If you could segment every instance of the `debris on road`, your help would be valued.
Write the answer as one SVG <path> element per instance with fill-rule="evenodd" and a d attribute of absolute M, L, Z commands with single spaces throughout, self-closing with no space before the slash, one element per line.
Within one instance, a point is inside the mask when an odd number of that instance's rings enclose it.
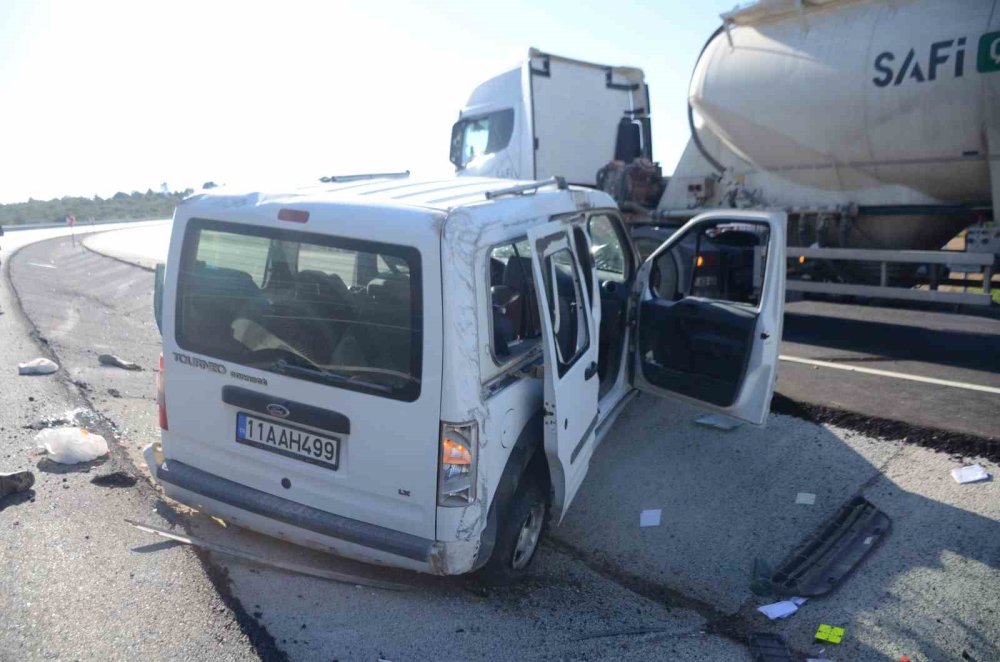
<path fill-rule="evenodd" d="M 18 369 L 19 375 L 44 375 L 51 374 L 58 371 L 59 367 L 56 363 L 46 358 L 37 358 L 18 365 Z"/>
<path fill-rule="evenodd" d="M 800 492 L 796 495 L 795 504 L 802 505 L 815 505 L 816 495 L 812 493 Z"/>
<path fill-rule="evenodd" d="M 109 395 L 115 398 L 121 398 L 122 396 L 119 390 L 115 388 L 111 388 L 107 389 L 108 396 Z"/>
<path fill-rule="evenodd" d="M 815 640 L 833 644 L 840 644 L 845 633 L 845 629 L 842 627 L 837 627 L 824 624 L 819 625 L 819 626 L 815 636 Z"/>
<path fill-rule="evenodd" d="M 115 488 L 129 488 L 134 486 L 138 479 L 134 476 L 122 471 L 116 471 L 111 473 L 97 476 L 91 479 L 91 483 L 97 486 Z"/>
<path fill-rule="evenodd" d="M 16 471 L 18 472 L 0 473 L 0 499 L 15 493 L 26 491 L 34 485 L 35 479 L 34 474 L 30 471 Z"/>
<path fill-rule="evenodd" d="M 850 500 L 810 535 L 773 571 L 767 563 L 759 559 L 754 562 L 751 590 L 758 595 L 783 595 L 813 597 L 821 596 L 833 590 L 887 534 L 891 526 L 890 518 L 863 497 L 858 496 Z"/>
<path fill-rule="evenodd" d="M 753 633 L 749 635 L 749 647 L 753 662 L 793 662 L 794 660 L 783 639 L 778 635 L 771 633 Z"/>
<path fill-rule="evenodd" d="M 658 527 L 661 523 L 662 509 L 650 509 L 641 511 L 640 516 L 640 528 L 651 527 Z"/>
<path fill-rule="evenodd" d="M 39 448 L 47 452 L 49 459 L 60 464 L 75 464 L 92 461 L 109 453 L 108 445 L 104 437 L 90 432 L 86 428 L 70 427 L 45 428 L 33 438 Z"/>
<path fill-rule="evenodd" d="M 700 425 L 725 431 L 729 431 L 740 427 L 741 422 L 731 418 L 715 414 L 705 414 L 696 418 L 694 422 Z"/>
<path fill-rule="evenodd" d="M 108 354 L 100 354 L 97 361 L 103 366 L 116 367 L 126 370 L 135 371 L 140 371 L 143 369 L 138 364 L 125 360 L 117 356 Z"/>
<path fill-rule="evenodd" d="M 801 605 L 805 603 L 808 599 L 796 596 L 786 600 L 758 607 L 759 611 L 772 620 L 785 618 L 795 613 Z"/>
<path fill-rule="evenodd" d="M 952 469 L 950 473 L 956 482 L 963 484 L 978 482 L 990 479 L 990 474 L 979 464 L 974 464 L 968 466 Z"/>
<path fill-rule="evenodd" d="M 41 430 L 41 429 L 65 426 L 74 426 L 83 418 L 90 414 L 89 410 L 82 407 L 77 407 L 62 414 L 41 419 L 31 424 L 24 426 L 27 429 Z"/>
<path fill-rule="evenodd" d="M 407 585 L 355 576 L 274 558 L 266 558 L 248 551 L 225 546 L 161 529 L 154 526 L 137 522 L 126 518 L 124 521 L 137 529 L 172 540 L 236 558 L 302 575 L 320 578 L 342 583 L 396 591 L 404 591 L 412 588 Z"/>

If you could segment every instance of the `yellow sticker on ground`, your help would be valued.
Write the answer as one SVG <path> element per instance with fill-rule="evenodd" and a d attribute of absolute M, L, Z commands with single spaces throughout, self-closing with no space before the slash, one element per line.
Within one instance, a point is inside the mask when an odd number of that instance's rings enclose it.
<path fill-rule="evenodd" d="M 837 644 L 841 643 L 845 630 L 844 628 L 821 624 L 818 628 L 815 637 L 816 640 L 823 641 L 828 643 Z"/>

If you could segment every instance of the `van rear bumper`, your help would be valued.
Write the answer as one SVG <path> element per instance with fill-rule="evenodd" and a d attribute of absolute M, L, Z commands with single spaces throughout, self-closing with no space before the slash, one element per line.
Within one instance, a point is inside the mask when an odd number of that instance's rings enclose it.
<path fill-rule="evenodd" d="M 341 516 L 260 491 L 177 461 L 165 459 L 159 444 L 150 444 L 142 452 L 152 475 L 170 497 L 184 504 L 244 527 L 298 544 L 331 552 L 357 560 L 441 575 L 461 574 L 473 570 L 480 545 L 479 540 L 448 542 L 435 541 Z"/>

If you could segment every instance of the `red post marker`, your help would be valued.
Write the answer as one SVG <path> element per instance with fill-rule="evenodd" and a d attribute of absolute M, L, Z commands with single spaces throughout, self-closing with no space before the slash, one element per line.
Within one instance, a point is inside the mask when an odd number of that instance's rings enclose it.
<path fill-rule="evenodd" d="M 911 662 L 911 658 L 907 655 L 904 655 L 899 658 L 899 662 Z"/>

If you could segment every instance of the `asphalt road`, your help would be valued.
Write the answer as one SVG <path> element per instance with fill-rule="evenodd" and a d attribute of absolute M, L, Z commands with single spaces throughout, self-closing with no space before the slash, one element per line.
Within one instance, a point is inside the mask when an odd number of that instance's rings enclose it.
<path fill-rule="evenodd" d="M 0 512 L 2 576 L 0 643 L 23 659 L 38 659 L 56 652 L 83 658 L 144 656 L 153 659 L 192 657 L 190 650 L 212 650 L 211 657 L 367 660 L 456 659 L 593 659 L 750 660 L 744 637 L 753 630 L 779 631 L 796 651 L 835 660 L 884 660 L 908 654 L 913 660 L 1000 659 L 1000 548 L 1000 482 L 958 486 L 947 473 L 960 459 L 897 442 L 772 414 L 766 429 L 707 430 L 692 423 L 696 411 L 642 396 L 623 416 L 595 456 L 583 487 L 566 520 L 541 550 L 527 582 L 513 589 L 486 591 L 472 580 L 423 577 L 348 563 L 215 523 L 199 515 L 174 509 L 143 484 L 127 489 L 98 488 L 82 479 L 63 489 L 45 473 L 34 502 L 22 501 Z M 14 258 L 10 271 L 26 312 L 66 371 L 55 378 L 20 378 L 0 369 L 0 388 L 39 388 L 36 401 L 4 408 L 4 425 L 15 435 L 0 439 L 0 453 L 15 467 L 39 460 L 30 454 L 30 435 L 17 426 L 85 400 L 116 424 L 121 440 L 111 462 L 135 474 L 139 447 L 157 436 L 152 386 L 159 339 L 151 318 L 151 274 L 73 247 L 63 240 L 29 246 Z M 754 610 L 763 601 L 748 592 L 750 568 L 756 557 L 775 563 L 851 496 L 862 493 L 893 518 L 892 534 L 833 595 L 810 602 L 788 620 L 772 624 Z M 124 515 L 164 525 L 165 518 L 203 538 L 295 562 L 409 584 L 411 591 L 391 592 L 292 575 L 214 554 L 202 557 L 121 526 Z M 0 367 L 38 352 L 9 315 L 0 317 Z M 124 633 L 102 643 L 111 620 L 94 634 L 84 633 L 59 602 L 75 585 L 75 610 L 116 616 L 112 626 Z M 845 626 L 848 633 L 842 646 L 820 653 L 811 640 L 820 623 Z M 141 373 L 98 367 L 97 354 L 116 353 L 147 368 Z M 639 529 L 638 512 L 646 508 L 663 508 L 662 526 Z M 12 512 L 46 532 L 28 539 L 9 522 Z M 80 540 L 77 522 L 100 534 L 101 564 L 90 565 L 95 534 Z M 794 503 L 799 491 L 817 495 L 812 507 Z M 30 596 L 15 571 L 31 576 Z"/>
<path fill-rule="evenodd" d="M 713 615 L 652 599 L 595 570 L 569 552 L 548 547 L 525 584 L 512 589 L 486 591 L 473 580 L 432 578 L 373 568 L 300 549 L 247 532 L 228 530 L 187 511 L 178 515 L 150 489 L 129 495 L 147 508 L 126 512 L 91 511 L 105 529 L 123 534 L 109 539 L 120 557 L 154 560 L 164 553 L 188 559 L 190 567 L 171 576 L 205 586 L 220 585 L 229 596 L 219 617 L 249 631 L 256 639 L 237 639 L 225 654 L 240 658 L 252 652 L 265 659 L 411 660 L 530 659 L 655 659 L 664 655 L 681 660 L 750 660 L 743 643 L 705 632 Z M 154 370 L 159 352 L 159 337 L 151 317 L 151 274 L 90 252 L 61 239 L 27 246 L 13 259 L 10 274 L 27 314 L 86 401 L 116 424 L 123 441 L 114 454 L 134 474 L 142 472 L 139 449 L 158 436 L 153 389 Z M 404 592 L 390 592 L 317 580 L 211 555 L 202 567 L 193 553 L 131 530 L 121 522 L 125 516 L 165 527 L 164 515 L 192 533 L 220 544 L 255 550 L 257 554 L 352 574 L 404 582 L 414 588 Z M 118 354 L 145 367 L 143 371 L 133 372 L 99 366 L 97 356 L 102 353 Z M 166 648 L 161 656 L 142 650 L 153 659 L 184 657 Z M 131 626 L 142 629 L 147 618 L 139 613 Z M 81 647 L 74 654 L 91 657 L 90 648 Z M 37 414 L 23 413 L 25 422 Z M 197 628 L 198 618 L 186 617 Z M 209 630 L 199 638 L 213 637 Z"/>
<path fill-rule="evenodd" d="M 209 579 L 202 561 L 187 550 L 153 545 L 154 541 L 124 524 L 124 518 L 157 519 L 155 492 L 144 483 L 125 490 L 91 485 L 92 477 L 122 470 L 134 473 L 131 464 L 114 440 L 111 459 L 70 467 L 55 464 L 37 455 L 32 439 L 37 432 L 25 426 L 88 404 L 78 389 L 62 375 L 47 377 L 19 377 L 15 365 L 38 356 L 51 356 L 46 346 L 31 337 L 32 325 L 21 315 L 6 277 L 0 281 L 0 455 L 0 471 L 31 469 L 37 478 L 33 490 L 0 500 L 0 660 L 68 659 L 132 660 L 137 659 L 254 659 L 258 646 L 268 646 L 248 619 L 246 629 L 234 615 L 225 585 Z M 5 277 L 12 245 L 32 240 L 29 232 L 8 234 L 3 241 Z M 25 265 L 36 272 L 29 279 L 44 283 L 54 269 Z M 48 236 L 61 232 L 39 231 Z"/>
<path fill-rule="evenodd" d="M 787 304 L 781 354 L 847 366 L 885 371 L 1000 389 L 1000 318 L 973 315 L 806 301 Z M 905 379 L 839 370 L 828 367 L 782 361 L 777 390 L 795 400 L 992 439 L 1000 441 L 1000 393 L 918 382 Z"/>

